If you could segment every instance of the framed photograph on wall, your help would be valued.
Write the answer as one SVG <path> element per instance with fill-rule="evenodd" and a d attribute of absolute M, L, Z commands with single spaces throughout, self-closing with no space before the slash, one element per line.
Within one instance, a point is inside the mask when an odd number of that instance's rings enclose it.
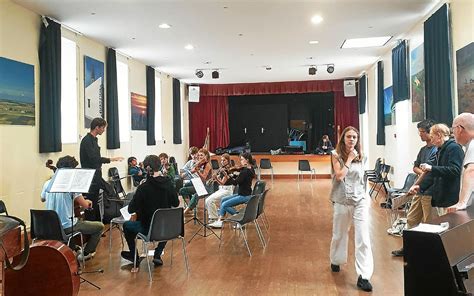
<path fill-rule="evenodd" d="M 35 104 L 34 81 L 34 66 L 32 65 L 5 58 L 0 57 L 0 124 L 11 125 L 35 125 Z"/>
<path fill-rule="evenodd" d="M 425 82 L 424 59 L 424 49 L 423 44 L 411 51 L 410 62 L 411 85 L 412 99 L 412 122 L 417 122 L 422 121 L 425 117 Z"/>
<path fill-rule="evenodd" d="M 85 128 L 89 128 L 92 120 L 97 117 L 104 117 L 104 63 L 87 56 L 84 56 L 84 122 Z"/>
<path fill-rule="evenodd" d="M 474 42 L 471 42 L 470 44 L 456 51 L 457 79 L 458 101 L 458 113 L 469 112 L 473 112 L 474 108 Z"/>

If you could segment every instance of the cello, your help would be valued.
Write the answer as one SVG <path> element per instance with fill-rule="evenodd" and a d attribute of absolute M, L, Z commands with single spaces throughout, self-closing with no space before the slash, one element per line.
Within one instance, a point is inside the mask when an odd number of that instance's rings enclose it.
<path fill-rule="evenodd" d="M 5 296 L 29 295 L 44 296 L 56 296 L 77 295 L 79 291 L 80 280 L 77 261 L 72 250 L 64 244 L 58 241 L 45 240 L 36 242 L 30 246 L 30 252 L 28 260 L 25 266 L 21 270 L 5 269 L 4 274 L 3 288 Z M 13 259 L 18 261 L 18 256 Z"/>

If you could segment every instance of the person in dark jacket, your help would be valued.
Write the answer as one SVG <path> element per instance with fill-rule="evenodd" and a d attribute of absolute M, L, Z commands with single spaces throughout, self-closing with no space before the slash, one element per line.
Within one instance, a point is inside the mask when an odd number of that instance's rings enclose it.
<path fill-rule="evenodd" d="M 434 165 L 426 164 L 421 164 L 420 167 L 425 172 L 431 172 L 428 178 L 429 182 L 423 182 L 422 184 L 413 186 L 410 190 L 411 193 L 426 190 L 427 187 L 432 185 L 432 206 L 436 208 L 439 216 L 443 215 L 447 213 L 447 208 L 458 202 L 460 187 L 460 181 L 464 152 L 459 144 L 450 138 L 450 128 L 444 124 L 437 124 L 432 126 L 430 131 L 431 143 L 438 147 L 437 158 Z"/>
<path fill-rule="evenodd" d="M 155 155 L 148 155 L 143 162 L 145 168 L 153 172 L 153 175 L 147 177 L 147 180 L 137 188 L 136 192 L 128 207 L 128 211 L 135 214 L 130 221 L 125 222 L 123 226 L 125 237 L 130 251 L 122 251 L 121 256 L 125 259 L 133 262 L 136 249 L 135 242 L 135 238 L 138 233 L 148 234 L 152 217 L 156 209 L 165 208 L 177 207 L 179 203 L 178 197 L 170 178 L 163 176 L 160 171 L 161 163 L 159 157 Z M 165 248 L 166 242 L 160 242 L 155 250 L 153 262 L 155 266 L 159 266 L 163 264 L 161 257 L 162 252 Z"/>

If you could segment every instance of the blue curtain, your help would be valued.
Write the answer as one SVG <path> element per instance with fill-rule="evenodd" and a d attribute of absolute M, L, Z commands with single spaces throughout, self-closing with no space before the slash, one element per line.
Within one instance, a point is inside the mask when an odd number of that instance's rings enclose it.
<path fill-rule="evenodd" d="M 41 24 L 40 38 L 38 54 L 39 54 L 40 74 L 40 93 L 39 116 L 39 153 L 58 152 L 62 150 L 61 133 L 61 25 L 49 19 L 45 18 Z"/>
<path fill-rule="evenodd" d="M 425 78 L 426 117 L 448 125 L 452 124 L 453 117 L 452 94 L 452 69 L 451 50 L 452 44 L 450 38 L 449 13 L 447 4 L 444 4 L 441 8 L 432 15 L 424 24 L 424 42 Z"/>
<path fill-rule="evenodd" d="M 151 67 L 147 65 L 146 72 L 146 81 L 147 103 L 147 145 L 156 145 L 155 132 L 155 70 Z"/>
<path fill-rule="evenodd" d="M 177 79 L 173 78 L 173 143 L 176 144 L 182 144 L 181 127 L 181 107 L 180 86 L 180 81 Z"/>
<path fill-rule="evenodd" d="M 392 68 L 393 90 L 393 102 L 394 104 L 400 101 L 407 100 L 409 99 L 409 77 L 408 66 L 407 43 L 404 39 L 402 42 L 395 47 L 392 51 Z"/>
<path fill-rule="evenodd" d="M 107 52 L 106 73 L 106 86 L 107 90 L 106 95 L 107 101 L 106 116 L 108 125 L 107 126 L 107 149 L 116 149 L 120 148 L 119 127 L 118 99 L 117 80 L 116 55 L 116 51 L 112 48 L 108 48 Z"/>
<path fill-rule="evenodd" d="M 366 111 L 367 90 L 367 78 L 365 74 L 363 76 L 359 78 L 359 95 L 358 93 L 359 101 L 359 114 L 364 114 Z"/>
<path fill-rule="evenodd" d="M 377 141 L 377 145 L 385 145 L 385 133 L 384 110 L 384 81 L 383 62 L 379 61 L 377 64 Z"/>

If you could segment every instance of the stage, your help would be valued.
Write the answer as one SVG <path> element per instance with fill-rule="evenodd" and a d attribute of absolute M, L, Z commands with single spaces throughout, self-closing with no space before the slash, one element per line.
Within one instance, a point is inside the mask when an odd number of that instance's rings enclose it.
<path fill-rule="evenodd" d="M 308 160 L 312 169 L 315 169 L 317 179 L 318 178 L 330 178 L 331 170 L 330 159 L 330 155 L 301 154 L 275 155 L 260 153 L 251 153 L 259 166 L 261 158 L 270 159 L 273 167 L 274 178 L 296 178 L 298 169 L 298 160 Z M 240 163 L 238 155 L 231 155 L 231 158 L 238 166 Z M 265 177 L 270 176 L 270 170 L 262 170 L 262 176 Z M 221 156 L 217 155 L 213 155 L 211 159 L 219 160 Z M 304 172 L 305 178 L 309 178 L 309 173 Z"/>

